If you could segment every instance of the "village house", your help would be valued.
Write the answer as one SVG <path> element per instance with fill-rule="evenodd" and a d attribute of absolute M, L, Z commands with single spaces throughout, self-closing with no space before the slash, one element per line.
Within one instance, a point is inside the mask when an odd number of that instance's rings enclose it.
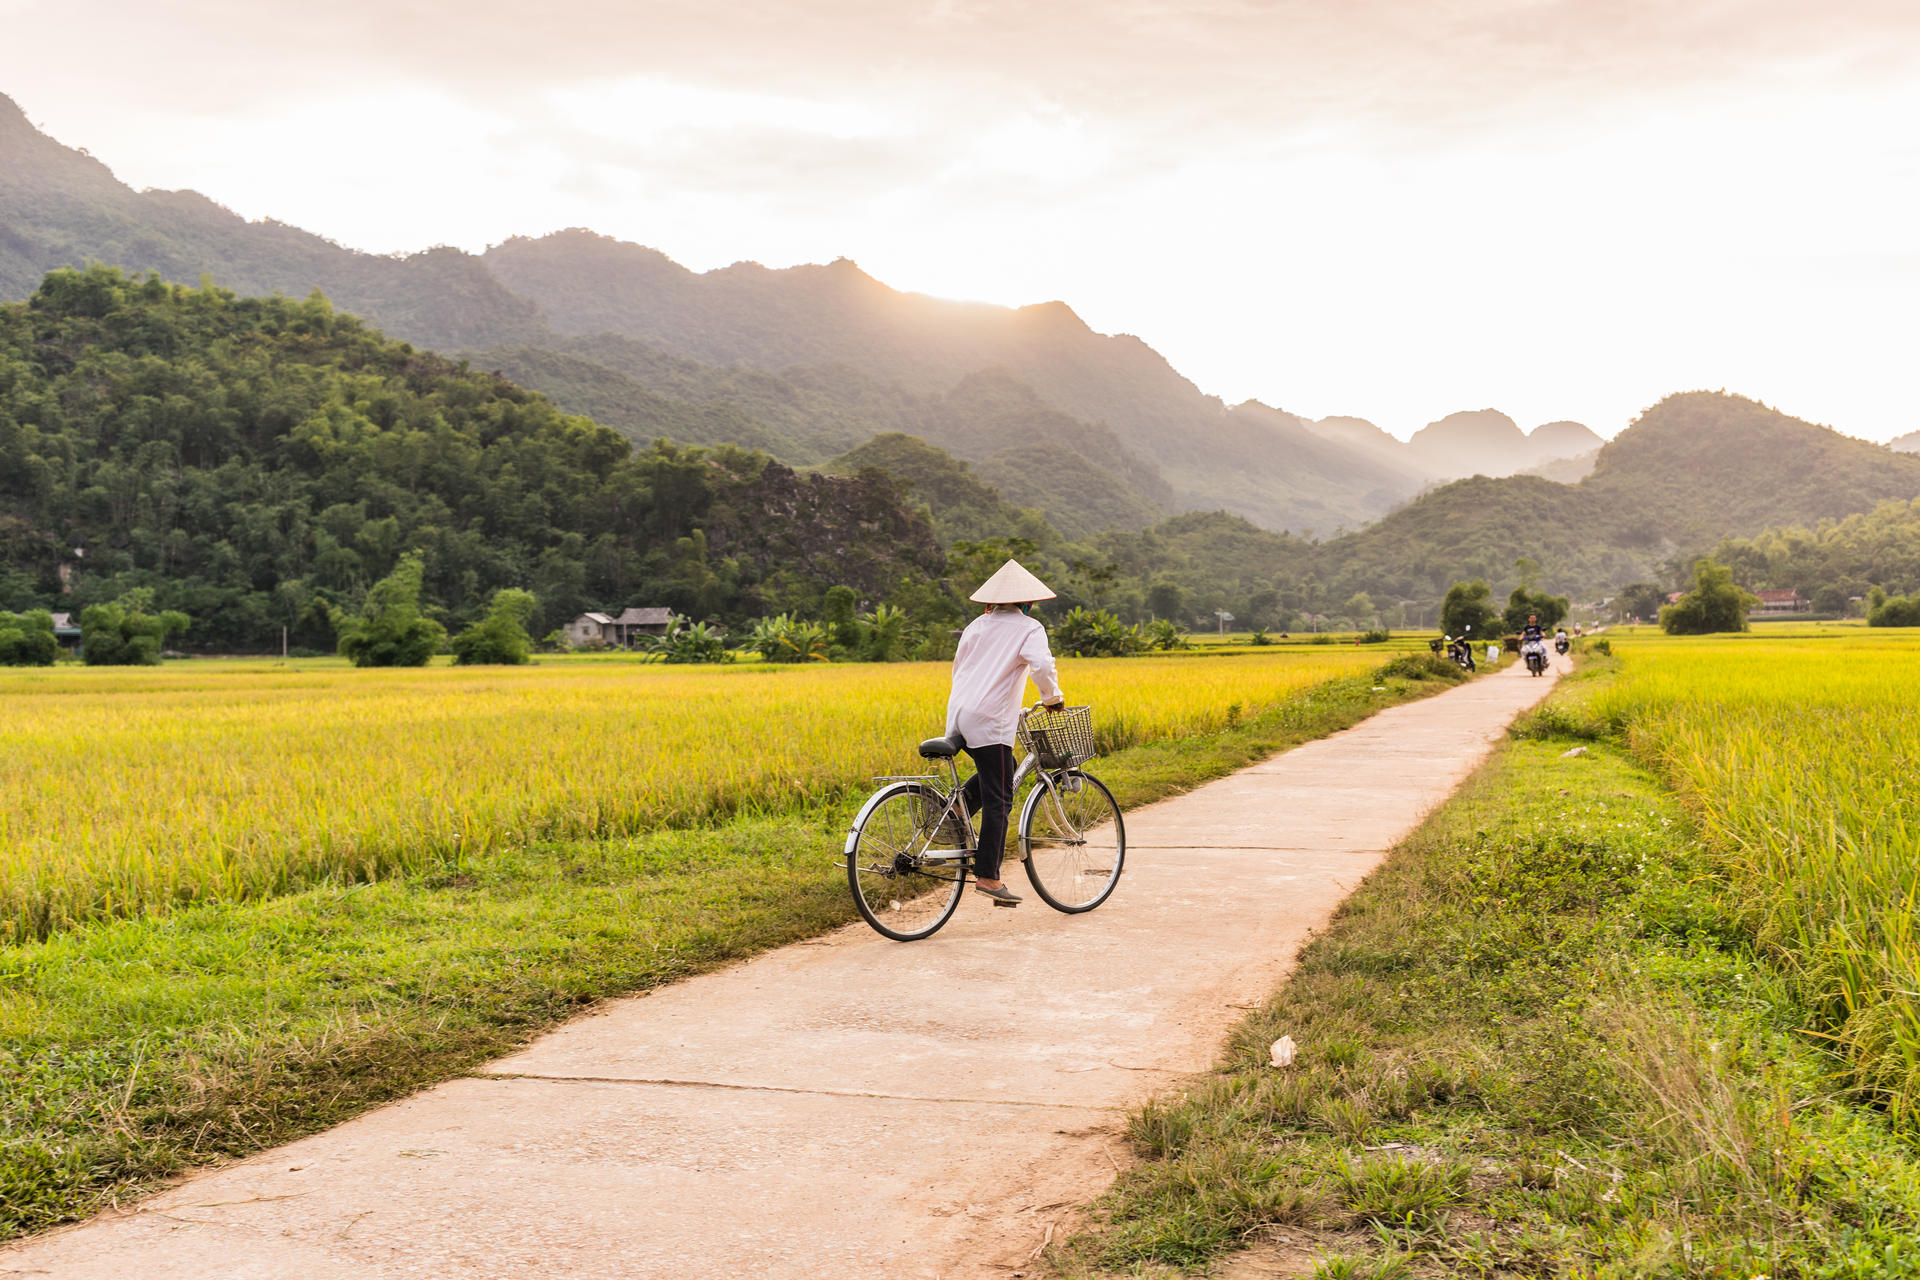
<path fill-rule="evenodd" d="M 70 612 L 56 612 L 52 614 L 55 638 L 62 647 L 71 650 L 77 650 L 81 640 L 82 632 L 77 621 Z"/>
<path fill-rule="evenodd" d="M 1811 607 L 1811 600 L 1802 597 L 1794 589 L 1762 590 L 1755 593 L 1759 602 L 1750 610 L 1749 617 L 1785 616 L 1808 611 Z"/>
<path fill-rule="evenodd" d="M 599 644 L 615 647 L 629 648 L 641 637 L 664 635 L 673 621 L 672 609 L 629 607 L 616 616 L 601 612 L 587 612 L 578 617 L 565 629 L 569 644 L 576 646 Z"/>

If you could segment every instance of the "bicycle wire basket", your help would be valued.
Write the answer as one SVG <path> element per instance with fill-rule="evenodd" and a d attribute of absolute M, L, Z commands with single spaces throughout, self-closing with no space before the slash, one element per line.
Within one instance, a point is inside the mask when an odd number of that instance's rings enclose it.
<path fill-rule="evenodd" d="M 1076 766 L 1096 755 L 1089 706 L 1065 707 L 1057 711 L 1040 708 L 1028 709 L 1021 714 L 1017 736 L 1022 747 L 1033 755 L 1041 768 L 1051 770 Z"/>

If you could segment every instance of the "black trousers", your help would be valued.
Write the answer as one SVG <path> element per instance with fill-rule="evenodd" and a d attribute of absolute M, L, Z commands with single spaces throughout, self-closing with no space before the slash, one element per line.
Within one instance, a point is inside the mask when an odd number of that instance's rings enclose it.
<path fill-rule="evenodd" d="M 974 863 L 976 879 L 999 880 L 1012 799 L 1015 768 L 1013 748 L 1002 743 L 966 748 L 976 767 L 976 773 L 963 784 L 962 792 L 969 812 L 981 814 L 978 845 Z"/>

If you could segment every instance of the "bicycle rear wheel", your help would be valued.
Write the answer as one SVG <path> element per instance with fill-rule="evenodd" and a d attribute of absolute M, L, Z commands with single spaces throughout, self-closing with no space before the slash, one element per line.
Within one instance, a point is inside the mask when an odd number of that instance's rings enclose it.
<path fill-rule="evenodd" d="M 1073 914 L 1093 910 L 1109 897 L 1122 873 L 1125 850 L 1125 830 L 1120 808 L 1109 790 L 1094 777 L 1075 768 L 1039 776 L 1022 809 L 1019 830 L 1027 877 L 1040 898 L 1056 910 Z"/>
<path fill-rule="evenodd" d="M 845 850 L 848 881 L 860 913 L 876 931 L 893 940 L 908 941 L 926 938 L 943 926 L 956 910 L 968 873 L 962 859 L 927 860 L 923 855 L 940 826 L 946 798 L 936 789 L 912 782 L 887 786 L 870 798 L 853 825 Z"/>

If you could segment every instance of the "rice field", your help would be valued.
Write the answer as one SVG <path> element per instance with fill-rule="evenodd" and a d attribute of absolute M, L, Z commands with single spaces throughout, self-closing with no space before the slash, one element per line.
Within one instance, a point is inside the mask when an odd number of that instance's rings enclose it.
<path fill-rule="evenodd" d="M 308 663 L 183 663 L 157 669 L 58 668 L 0 672 L 0 943 L 38 938 L 87 920 L 138 914 L 174 903 L 266 897 L 325 880 L 359 881 L 470 859 L 534 840 L 617 835 L 826 803 L 865 789 L 874 774 L 918 771 L 913 745 L 943 728 L 947 665 L 668 668 L 625 661 L 552 664 L 518 669 L 353 670 L 328 660 Z M 1069 699 L 1094 704 L 1103 750 L 1214 731 L 1315 684 L 1378 666 L 1380 650 L 1328 646 L 1061 663 Z"/>
<path fill-rule="evenodd" d="M 1739 921 L 1765 956 L 1787 973 L 1817 1020 L 1813 1032 L 1831 1039 L 1854 1085 L 1910 1125 L 1920 1118 L 1920 707 L 1920 633 L 1854 627 L 1746 637 L 1616 640 L 1621 676 L 1596 686 L 1585 713 L 1625 733 L 1637 753 L 1654 763 L 1689 803 L 1730 884 Z"/>

